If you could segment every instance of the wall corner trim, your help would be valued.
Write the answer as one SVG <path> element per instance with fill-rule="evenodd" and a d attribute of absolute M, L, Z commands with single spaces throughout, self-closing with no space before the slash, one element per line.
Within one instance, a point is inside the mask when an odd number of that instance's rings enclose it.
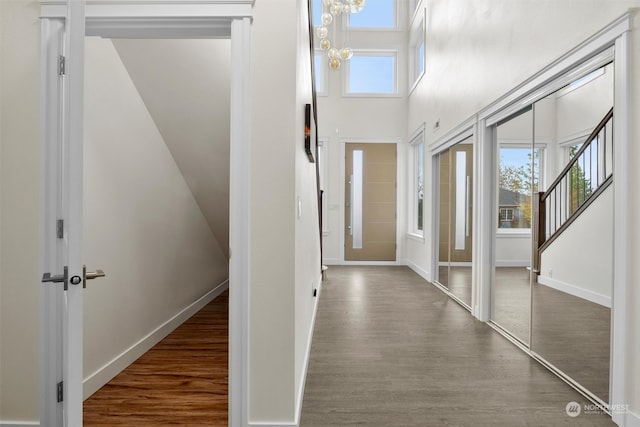
<path fill-rule="evenodd" d="M 86 399 L 107 383 L 142 355 L 167 336 L 179 326 L 217 297 L 229 287 L 229 280 L 227 279 L 216 286 L 211 290 L 166 321 L 105 365 L 84 379 L 83 384 L 83 398 Z"/>

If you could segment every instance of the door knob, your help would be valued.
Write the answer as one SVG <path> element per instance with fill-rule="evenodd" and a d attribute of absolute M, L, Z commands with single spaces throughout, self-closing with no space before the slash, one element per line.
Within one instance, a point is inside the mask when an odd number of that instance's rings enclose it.
<path fill-rule="evenodd" d="M 83 288 L 86 288 L 86 282 L 87 280 L 91 280 L 102 277 L 105 277 L 106 275 L 103 270 L 97 268 L 95 272 L 87 272 L 86 270 L 86 266 L 87 265 L 83 266 L 83 278 L 84 276 L 83 284 Z"/>
<path fill-rule="evenodd" d="M 64 285 L 64 290 L 68 290 L 68 268 L 66 265 L 63 270 L 63 274 L 59 275 L 52 275 L 49 273 L 45 273 L 42 278 L 42 283 L 63 283 Z"/>

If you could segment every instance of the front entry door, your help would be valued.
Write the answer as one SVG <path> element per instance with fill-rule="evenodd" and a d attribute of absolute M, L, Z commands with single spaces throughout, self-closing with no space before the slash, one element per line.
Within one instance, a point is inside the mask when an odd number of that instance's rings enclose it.
<path fill-rule="evenodd" d="M 396 178 L 396 144 L 389 143 L 379 144 L 347 143 L 345 157 L 345 261 L 396 261 L 396 201 L 397 197 Z"/>

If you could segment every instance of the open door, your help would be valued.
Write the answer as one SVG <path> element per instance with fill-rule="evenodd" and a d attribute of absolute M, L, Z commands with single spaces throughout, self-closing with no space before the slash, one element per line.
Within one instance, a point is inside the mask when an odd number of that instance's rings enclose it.
<path fill-rule="evenodd" d="M 63 426 L 82 425 L 82 382 L 83 372 L 82 337 L 83 305 L 82 294 L 84 283 L 82 276 L 82 201 L 83 163 L 82 158 L 83 116 L 84 56 L 85 17 L 84 0 L 68 0 L 63 42 L 64 56 L 58 75 L 63 79 L 62 120 L 62 137 L 59 145 L 60 163 L 59 174 L 60 190 L 58 211 L 62 222 L 58 234 L 61 243 L 58 247 L 58 259 L 63 261 L 63 272 L 64 290 L 62 313 L 62 361 L 63 383 L 58 394 L 63 406 Z"/>
<path fill-rule="evenodd" d="M 83 334 L 83 289 L 85 285 L 82 264 L 83 165 L 84 75 L 85 2 L 85 0 L 68 0 L 64 39 L 65 55 L 65 72 L 63 120 L 62 156 L 63 166 L 60 170 L 62 177 L 62 206 L 63 218 L 66 225 L 63 231 L 63 259 L 67 259 L 68 271 L 68 283 L 64 298 L 63 317 L 63 379 L 64 383 L 63 412 L 63 426 L 82 426 Z"/>
<path fill-rule="evenodd" d="M 55 391 L 47 384 L 48 390 L 43 393 L 43 422 L 67 426 L 82 426 L 83 378 L 83 290 L 86 286 L 86 280 L 104 276 L 103 272 L 88 273 L 82 264 L 83 166 L 83 114 L 85 11 L 85 0 L 67 0 L 66 5 L 66 18 L 63 25 L 46 27 L 46 32 L 59 34 L 56 67 L 47 66 L 44 77 L 56 89 L 45 94 L 45 103 L 58 103 L 56 116 L 47 115 L 44 136 L 48 154 L 46 177 L 53 182 L 45 184 L 46 216 L 45 221 L 46 237 L 45 272 L 42 278 L 48 296 L 53 296 L 47 305 L 49 309 L 45 316 L 57 324 L 47 328 L 44 332 L 54 332 L 47 342 L 48 349 L 54 348 L 56 355 L 43 355 L 47 364 L 47 378 L 56 384 Z M 45 63 L 51 63 L 52 51 L 48 49 L 44 57 Z"/>

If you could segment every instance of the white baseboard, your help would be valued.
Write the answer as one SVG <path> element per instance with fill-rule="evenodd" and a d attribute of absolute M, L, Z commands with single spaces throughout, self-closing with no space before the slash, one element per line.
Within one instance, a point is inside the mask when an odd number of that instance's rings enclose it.
<path fill-rule="evenodd" d="M 251 427 L 297 427 L 298 425 L 297 423 L 287 422 L 249 422 L 248 426 Z"/>
<path fill-rule="evenodd" d="M 326 265 L 340 265 L 341 261 L 339 259 L 335 258 L 324 258 L 323 260 L 323 264 Z"/>
<path fill-rule="evenodd" d="M 626 413 L 624 420 L 624 427 L 640 427 L 640 416 L 630 411 Z"/>
<path fill-rule="evenodd" d="M 597 293 L 593 291 L 576 286 L 554 279 L 541 275 L 538 278 L 538 283 L 554 289 L 582 299 L 585 299 L 591 302 L 610 308 L 611 306 L 611 297 Z"/>
<path fill-rule="evenodd" d="M 399 261 L 347 261 L 332 259 L 328 259 L 323 262 L 323 264 L 327 265 L 362 266 L 392 266 L 405 265 Z"/>
<path fill-rule="evenodd" d="M 496 267 L 530 267 L 531 263 L 530 260 L 526 259 L 528 260 L 496 260 Z"/>
<path fill-rule="evenodd" d="M 105 365 L 87 377 L 83 382 L 83 398 L 86 399 L 106 384 L 142 355 L 163 339 L 179 326 L 228 288 L 229 284 L 228 279 L 220 284 L 203 296 L 188 306 L 144 337 Z"/>
<path fill-rule="evenodd" d="M 407 261 L 407 265 L 408 267 L 419 275 L 426 280 L 430 282 L 432 281 L 432 279 L 428 271 L 423 269 L 416 264 L 411 261 Z"/>
<path fill-rule="evenodd" d="M 438 265 L 440 267 L 444 267 L 448 266 L 455 267 L 472 267 L 472 262 L 439 262 Z"/>
<path fill-rule="evenodd" d="M 310 327 L 305 353 L 302 376 L 296 400 L 296 406 L 295 423 L 291 425 L 299 426 L 302 409 L 303 400 L 309 362 L 316 317 L 318 305 L 322 289 L 322 281 L 321 278 L 318 282 L 317 292 L 315 298 L 314 305 Z"/>
<path fill-rule="evenodd" d="M 36 426 L 40 426 L 40 423 L 37 421 L 30 422 L 26 421 L 1 421 L 0 419 L 0 426 L 5 427 L 15 427 Z"/>

